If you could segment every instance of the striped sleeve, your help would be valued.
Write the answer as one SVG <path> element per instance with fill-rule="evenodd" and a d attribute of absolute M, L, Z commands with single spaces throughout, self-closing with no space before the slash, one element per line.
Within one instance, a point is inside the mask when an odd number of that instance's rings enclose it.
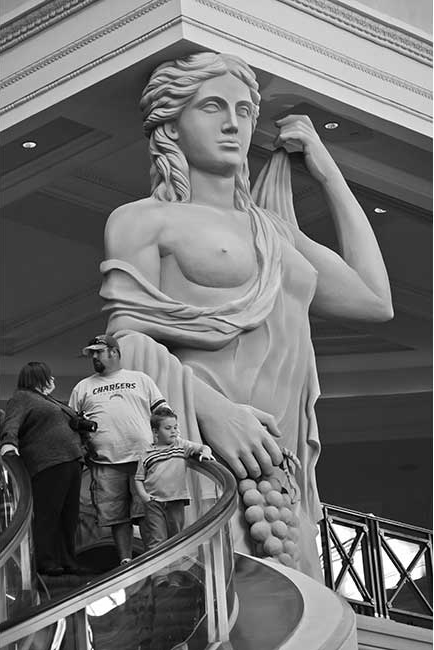
<path fill-rule="evenodd" d="M 151 413 L 155 412 L 155 410 L 159 407 L 164 405 L 165 406 L 169 407 L 169 406 L 164 398 L 159 398 L 161 399 L 158 399 L 154 402 L 151 403 Z"/>
<path fill-rule="evenodd" d="M 145 481 L 145 476 L 144 463 L 145 457 L 144 459 L 143 457 L 138 460 L 137 464 L 137 468 L 135 476 L 135 480 Z"/>

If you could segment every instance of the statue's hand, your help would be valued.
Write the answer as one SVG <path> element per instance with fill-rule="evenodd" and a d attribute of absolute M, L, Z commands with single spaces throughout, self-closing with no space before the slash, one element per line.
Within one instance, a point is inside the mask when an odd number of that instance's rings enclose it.
<path fill-rule="evenodd" d="M 275 122 L 280 131 L 274 143 L 276 147 L 283 146 L 287 143 L 289 144 L 293 141 L 300 143 L 304 156 L 306 166 L 313 177 L 321 183 L 325 183 L 337 176 L 342 176 L 336 164 L 319 137 L 309 117 L 305 115 L 290 115 Z"/>
<path fill-rule="evenodd" d="M 239 405 L 249 410 L 259 421 L 262 425 L 266 427 L 271 434 L 276 437 L 281 437 L 281 433 L 278 427 L 274 416 L 267 412 L 247 404 L 243 404 Z"/>
<path fill-rule="evenodd" d="M 271 474 L 273 467 L 279 465 L 282 461 L 282 453 L 275 439 L 281 435 L 272 415 L 250 406 L 235 404 L 228 402 L 225 412 L 220 411 L 215 417 L 208 417 L 205 422 L 201 422 L 201 430 L 203 436 L 215 452 L 227 463 L 238 478 L 242 479 L 248 477 L 257 478 L 263 474 Z"/>

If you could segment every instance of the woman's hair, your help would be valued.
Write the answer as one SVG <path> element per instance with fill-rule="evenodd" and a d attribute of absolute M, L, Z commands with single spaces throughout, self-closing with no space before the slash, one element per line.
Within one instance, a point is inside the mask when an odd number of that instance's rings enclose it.
<path fill-rule="evenodd" d="M 144 132 L 150 141 L 149 148 L 151 159 L 151 195 L 159 200 L 188 202 L 190 198 L 190 187 L 188 163 L 179 145 L 166 134 L 164 127 L 165 123 L 176 120 L 204 82 L 209 79 L 229 73 L 244 83 L 249 88 L 254 110 L 252 116 L 252 131 L 254 130 L 259 112 L 260 97 L 255 76 L 249 66 L 236 56 L 209 52 L 202 52 L 179 59 L 166 62 L 157 67 L 152 74 L 141 96 L 140 105 L 143 115 Z M 245 210 L 252 201 L 250 194 L 248 165 L 246 160 L 241 170 L 235 175 L 234 207 Z"/>
<path fill-rule="evenodd" d="M 161 422 L 168 418 L 173 418 L 177 420 L 177 416 L 175 412 L 174 412 L 168 407 L 159 407 L 151 416 L 150 421 L 151 429 L 154 431 L 158 431 Z"/>
<path fill-rule="evenodd" d="M 39 389 L 41 390 L 49 386 L 52 376 L 51 370 L 47 364 L 43 362 L 31 361 L 26 364 L 20 371 L 18 376 L 17 385 L 17 389 L 26 389 L 30 390 Z"/>

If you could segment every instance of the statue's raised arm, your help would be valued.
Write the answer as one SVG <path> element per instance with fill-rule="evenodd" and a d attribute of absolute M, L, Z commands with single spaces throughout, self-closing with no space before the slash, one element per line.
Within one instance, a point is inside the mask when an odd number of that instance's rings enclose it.
<path fill-rule="evenodd" d="M 392 316 L 388 283 L 380 253 L 367 219 L 306 117 L 294 117 L 280 125 L 279 146 L 291 138 L 301 142 L 308 167 L 323 186 L 342 245 L 342 258 L 309 239 L 280 215 L 257 206 L 250 193 L 247 154 L 258 114 L 260 97 L 253 70 L 236 57 L 205 52 L 160 65 L 153 73 L 141 99 L 145 132 L 150 142 L 151 172 L 151 197 L 118 208 L 109 218 L 105 234 L 106 258 L 100 268 L 105 277 L 101 291 L 109 316 L 108 331 L 119 336 L 124 364 L 150 373 L 170 403 L 184 419 L 180 426 L 184 436 L 203 438 L 240 478 L 269 478 L 285 500 L 282 511 L 292 511 L 292 519 L 275 555 L 283 561 L 319 578 L 320 574 L 314 535 L 321 511 L 315 480 L 315 467 L 320 447 L 313 405 L 319 393 L 308 319 L 311 304 L 323 313 L 378 320 Z M 235 527 L 235 540 L 245 552 L 254 548 L 246 525 Z M 254 537 L 263 552 L 267 553 L 267 543 Z M 284 455 L 286 474 L 280 467 Z"/>

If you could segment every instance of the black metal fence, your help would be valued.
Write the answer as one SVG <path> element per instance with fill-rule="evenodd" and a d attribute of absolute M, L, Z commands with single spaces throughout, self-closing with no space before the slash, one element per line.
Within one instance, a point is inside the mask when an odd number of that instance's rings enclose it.
<path fill-rule="evenodd" d="M 346 598 L 357 613 L 391 619 L 396 621 L 421 627 L 431 627 L 433 618 L 432 597 L 432 531 L 337 507 L 323 504 L 324 518 L 320 525 L 321 533 L 321 547 L 320 551 L 326 585 Z"/>

